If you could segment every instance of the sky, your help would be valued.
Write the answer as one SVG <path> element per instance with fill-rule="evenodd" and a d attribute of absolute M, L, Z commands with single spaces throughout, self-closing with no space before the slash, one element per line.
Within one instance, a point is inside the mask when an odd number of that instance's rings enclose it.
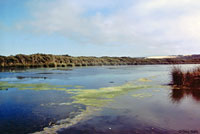
<path fill-rule="evenodd" d="M 32 54 L 35 53 L 58 54 L 68 54 L 72 56 L 128 56 L 132 57 L 155 56 L 173 55 L 200 54 L 200 0 L 0 0 L 0 55 Z"/>

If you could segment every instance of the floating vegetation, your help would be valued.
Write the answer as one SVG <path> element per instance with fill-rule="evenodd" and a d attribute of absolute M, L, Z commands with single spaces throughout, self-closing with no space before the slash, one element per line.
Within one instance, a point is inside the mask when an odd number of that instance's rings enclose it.
<path fill-rule="evenodd" d="M 0 90 L 8 90 L 8 88 L 2 87 L 0 87 Z"/>
<path fill-rule="evenodd" d="M 44 83 L 35 84 L 15 83 L 4 82 L 0 82 L 0 88 L 4 89 L 15 88 L 19 89 L 20 90 L 34 90 L 38 91 L 43 90 L 53 90 L 64 91 L 71 95 L 72 102 L 54 103 L 45 104 L 41 104 L 41 106 L 46 106 L 61 105 L 59 106 L 66 105 L 75 105 L 76 107 L 76 104 L 81 105 L 79 104 L 86 106 L 86 107 L 87 108 L 83 109 L 79 106 L 81 110 L 80 109 L 80 113 L 73 118 L 68 118 L 57 123 L 57 124 L 50 127 L 44 128 L 45 129 L 41 132 L 36 132 L 39 133 L 45 134 L 50 133 L 57 133 L 55 132 L 62 128 L 66 128 L 75 124 L 89 116 L 95 111 L 99 110 L 103 107 L 110 102 L 114 101 L 114 98 L 118 96 L 123 95 L 131 91 L 137 90 L 140 89 L 149 88 L 153 86 L 145 85 L 140 85 L 133 82 L 129 82 L 124 84 L 120 86 L 107 87 L 95 89 L 85 89 L 84 90 L 82 86 L 75 85 L 77 86 L 61 85 L 52 85 Z M 139 96 L 140 97 L 144 97 L 149 96 L 151 95 L 144 94 Z"/>
<path fill-rule="evenodd" d="M 75 89 L 67 90 L 68 93 L 76 94 L 71 98 L 74 99 L 73 103 L 84 104 L 82 105 L 97 107 L 101 107 L 108 103 L 109 102 L 113 101 L 113 98 L 118 97 L 116 96 L 122 95 L 130 91 L 132 91 L 138 89 L 148 88 L 151 86 L 143 85 L 135 85 L 132 83 L 126 83 L 126 84 L 119 86 L 112 87 L 108 87 L 96 89 L 85 89 L 83 90 L 79 89 Z"/>
<path fill-rule="evenodd" d="M 31 84 L 21 83 L 11 83 L 3 81 L 1 81 L 0 84 L 0 88 L 5 90 L 6 89 L 12 88 L 16 88 L 20 90 L 39 90 L 37 91 L 44 90 L 55 90 L 64 91 L 69 87 L 71 87 L 71 85 L 52 85 L 44 83 L 35 83 Z"/>
<path fill-rule="evenodd" d="M 44 90 L 50 90 L 65 91 L 69 94 L 70 94 L 74 95 L 71 97 L 74 101 L 71 103 L 76 103 L 86 105 L 86 106 L 101 107 L 109 102 L 113 101 L 113 98 L 118 97 L 116 96 L 122 95 L 130 91 L 138 89 L 142 89 L 150 87 L 151 86 L 143 85 L 136 85 L 132 83 L 127 83 L 123 85 L 119 86 L 112 87 L 108 87 L 96 89 L 80 89 L 84 87 L 80 86 L 76 85 L 77 86 L 63 85 L 52 85 L 45 83 L 35 83 L 31 84 L 21 83 L 16 83 L 0 82 L 0 89 L 5 90 L 11 88 L 16 88 L 20 90 L 35 90 L 39 91 Z M 70 87 L 76 89 L 67 89 L 70 88 Z"/>
<path fill-rule="evenodd" d="M 73 99 L 72 105 L 73 104 L 77 103 L 78 104 L 82 104 L 86 106 L 98 107 L 102 107 L 103 106 L 109 102 L 113 101 L 113 98 L 118 97 L 116 96 L 122 95 L 130 91 L 132 91 L 138 89 L 142 89 L 151 87 L 152 86 L 144 85 L 137 85 L 133 83 L 130 83 L 130 82 L 120 86 L 107 87 L 96 89 L 80 89 L 84 87 L 80 86 L 76 85 L 77 86 L 63 85 L 52 85 L 44 83 L 32 84 L 20 83 L 16 83 L 0 82 L 0 89 L 5 90 L 11 88 L 16 88 L 20 90 L 34 90 L 38 91 L 45 90 L 50 90 L 65 91 L 69 94 L 70 94 L 74 95 L 70 98 Z M 60 103 L 62 104 L 57 104 L 60 105 L 66 105 L 66 103 Z M 76 88 L 74 89 L 67 89 L 70 88 Z M 70 105 L 68 102 L 67 105 Z M 56 104 L 51 104 L 54 105 Z"/>
<path fill-rule="evenodd" d="M 84 86 L 76 85 L 75 84 L 74 88 L 84 88 Z"/>
<path fill-rule="evenodd" d="M 33 134 L 57 134 L 57 132 L 58 130 L 63 128 L 67 128 L 74 125 L 83 120 L 88 118 L 90 114 L 91 116 L 93 112 L 94 113 L 97 109 L 95 109 L 91 107 L 87 107 L 86 110 L 85 110 L 78 114 L 73 118 L 69 118 L 58 121 L 56 124 L 51 126 L 52 127 L 47 127 L 43 128 L 43 131 L 36 132 Z M 74 112 L 71 114 L 75 114 Z"/>
<path fill-rule="evenodd" d="M 144 82 L 151 82 L 151 80 L 146 78 L 141 78 L 137 81 Z"/>

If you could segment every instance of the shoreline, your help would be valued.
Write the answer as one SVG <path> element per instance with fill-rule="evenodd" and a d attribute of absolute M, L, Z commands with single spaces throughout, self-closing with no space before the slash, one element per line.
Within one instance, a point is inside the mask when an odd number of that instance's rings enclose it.
<path fill-rule="evenodd" d="M 100 57 L 85 57 L 87 56 L 74 57 L 67 55 L 62 55 L 42 54 L 35 54 L 29 55 L 17 54 L 19 55 L 11 56 L 0 56 L 0 69 L 21 68 L 45 68 L 66 67 L 75 67 L 96 66 L 104 66 L 125 65 L 160 65 L 165 64 L 163 65 L 170 64 L 200 64 L 200 55 L 182 56 L 177 56 L 177 58 L 156 58 L 136 57 L 138 58 L 130 57 L 106 57 L 108 56 Z"/>

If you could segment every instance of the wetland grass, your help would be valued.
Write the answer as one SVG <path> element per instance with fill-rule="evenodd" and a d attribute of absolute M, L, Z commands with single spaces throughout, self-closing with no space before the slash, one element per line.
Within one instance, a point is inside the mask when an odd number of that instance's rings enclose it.
<path fill-rule="evenodd" d="M 184 71 L 179 67 L 174 67 L 172 70 L 171 74 L 172 76 L 172 85 L 183 88 L 195 88 L 200 89 L 200 67 L 196 67 L 196 68 L 190 71 Z"/>

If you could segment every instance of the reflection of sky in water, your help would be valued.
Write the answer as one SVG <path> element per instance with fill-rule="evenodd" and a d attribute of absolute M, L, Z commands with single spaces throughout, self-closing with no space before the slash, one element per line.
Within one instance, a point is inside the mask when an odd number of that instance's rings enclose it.
<path fill-rule="evenodd" d="M 137 81 L 138 79 L 145 78 L 152 80 L 150 81 L 141 81 L 140 84 L 147 84 L 155 86 L 152 88 L 132 91 L 125 95 L 119 96 L 105 108 L 93 117 L 94 126 L 95 128 L 95 123 L 101 116 L 122 115 L 123 118 L 128 118 L 163 128 L 180 130 L 181 129 L 199 129 L 200 120 L 199 113 L 200 113 L 199 102 L 193 101 L 191 97 L 187 96 L 179 103 L 174 103 L 170 98 L 170 94 L 171 92 L 170 87 L 164 87 L 159 85 L 164 85 L 170 83 L 170 74 L 169 70 L 173 67 L 170 65 L 140 65 L 136 66 L 116 66 L 94 67 L 76 68 L 72 70 L 38 69 L 31 69 L 26 71 L 6 72 L 0 72 L 0 81 L 8 81 L 12 83 L 47 83 L 53 85 L 63 85 L 82 86 L 86 89 L 95 89 L 103 87 L 118 86 L 130 81 Z M 51 104 L 56 104 L 69 102 L 73 101 L 68 97 L 72 96 L 63 91 L 50 90 L 46 91 L 22 90 L 13 89 L 4 90 L 0 91 L 0 132 L 10 131 L 15 130 L 27 132 L 32 132 L 37 131 L 61 119 L 64 119 L 70 116 L 69 112 L 76 111 L 83 109 L 72 105 L 48 105 Z M 183 68 L 188 68 L 193 67 L 193 65 L 184 65 Z M 121 123 L 125 123 L 127 121 L 123 120 Z M 112 118 L 108 120 L 112 121 Z"/>
<path fill-rule="evenodd" d="M 199 129 L 200 119 L 199 114 L 200 110 L 199 103 L 196 103 L 191 100 L 191 98 L 187 98 L 181 102 L 182 103 L 176 104 L 172 103 L 169 97 L 170 91 L 171 90 L 166 88 L 159 88 L 160 91 L 153 91 L 156 89 L 145 89 L 134 91 L 134 94 L 141 93 L 150 93 L 153 95 L 138 99 L 129 95 L 121 96 L 117 98 L 115 102 L 109 105 L 110 108 L 112 112 L 108 111 L 104 111 L 102 115 L 105 115 L 105 113 L 113 114 L 118 111 L 111 109 L 116 109 L 121 110 L 121 115 L 124 111 L 124 115 L 131 118 L 135 117 L 139 120 L 155 126 L 158 126 L 162 128 L 170 129 L 174 130 L 187 129 L 191 130 L 192 129 Z"/>
<path fill-rule="evenodd" d="M 54 123 L 58 120 L 68 117 L 70 112 L 73 111 L 78 111 L 77 107 L 67 106 L 66 105 L 58 106 L 59 105 L 53 106 L 47 104 L 51 103 L 59 103 L 68 102 L 72 101 L 66 96 L 68 96 L 65 92 L 61 91 L 57 92 L 58 91 L 42 91 L 22 90 L 24 91 L 19 90 L 12 88 L 14 89 L 9 89 L 5 91 L 0 91 L 0 119 L 1 117 L 0 124 L 0 133 L 16 133 L 16 131 L 20 133 L 34 132 L 35 131 L 42 130 L 42 128 L 48 126 L 50 122 Z M 43 106 L 41 105 L 46 105 L 45 104 L 48 106 Z"/>
<path fill-rule="evenodd" d="M 30 82 L 33 83 L 42 82 L 60 85 L 81 85 L 86 87 L 84 88 L 96 88 L 115 85 L 119 85 L 131 80 L 137 80 L 137 79 L 154 75 L 160 76 L 159 75 L 167 74 L 168 67 L 164 66 L 145 66 L 139 65 L 137 66 L 131 66 L 114 67 L 110 66 L 100 67 L 98 67 L 75 68 L 75 69 L 70 71 L 47 69 L 42 69 L 44 70 L 37 69 L 29 70 L 25 72 L 7 73 L 1 73 L 1 77 L 0 75 L 1 80 L 8 81 L 18 81 L 26 83 Z M 26 78 L 28 79 L 24 79 L 20 80 L 15 78 L 18 76 L 28 77 Z M 47 77 L 44 80 L 43 77 Z"/>

